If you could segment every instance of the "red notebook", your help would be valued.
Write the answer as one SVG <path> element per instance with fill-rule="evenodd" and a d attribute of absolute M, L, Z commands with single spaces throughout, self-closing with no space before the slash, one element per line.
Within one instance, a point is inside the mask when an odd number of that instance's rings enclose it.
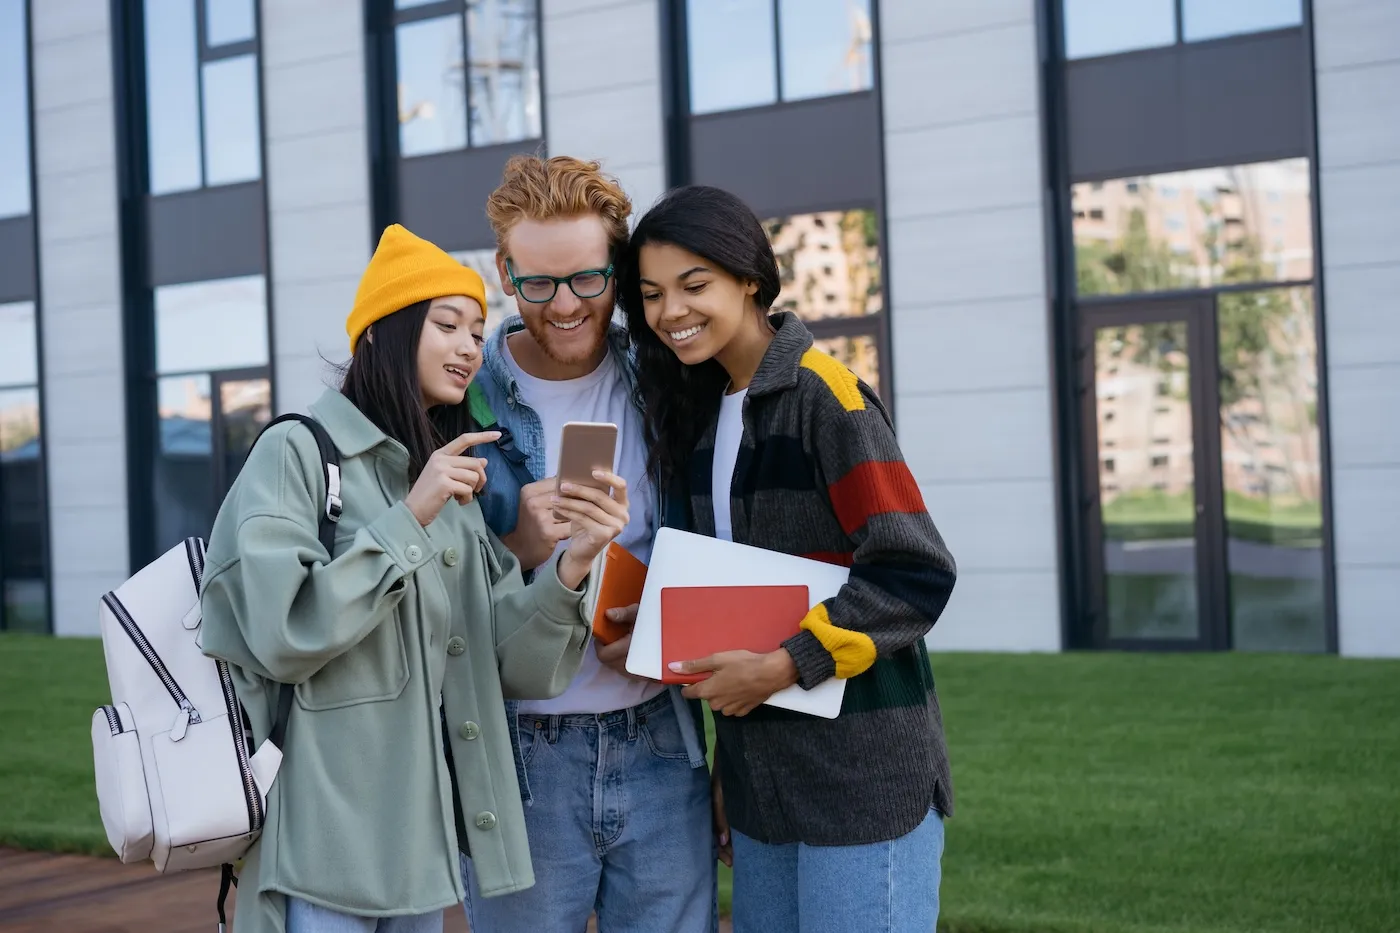
<path fill-rule="evenodd" d="M 721 651 L 740 650 L 765 653 L 777 650 L 782 642 L 800 632 L 800 623 L 810 609 L 808 586 L 667 587 L 661 590 L 662 683 L 697 683 L 709 674 L 682 675 L 668 669 L 671 662 L 701 659 Z"/>

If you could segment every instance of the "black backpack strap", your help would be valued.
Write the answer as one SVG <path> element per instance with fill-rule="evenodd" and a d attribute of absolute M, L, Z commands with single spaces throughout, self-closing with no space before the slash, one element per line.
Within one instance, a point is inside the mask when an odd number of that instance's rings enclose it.
<path fill-rule="evenodd" d="M 333 441 L 322 425 L 312 417 L 298 413 L 288 413 L 273 419 L 260 432 L 259 437 L 275 425 L 295 421 L 310 429 L 320 451 L 326 490 L 326 498 L 319 518 L 318 537 L 328 556 L 333 557 L 336 525 L 343 511 L 339 455 Z M 294 694 L 294 685 L 282 684 L 279 693 L 278 706 L 269 739 L 280 749 L 283 745 Z"/>

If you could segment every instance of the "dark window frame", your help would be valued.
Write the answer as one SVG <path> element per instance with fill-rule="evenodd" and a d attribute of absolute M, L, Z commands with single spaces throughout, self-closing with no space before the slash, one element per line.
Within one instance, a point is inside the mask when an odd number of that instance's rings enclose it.
<path fill-rule="evenodd" d="M 540 135 L 515 142 L 471 145 L 470 74 L 465 77 L 467 145 L 460 148 L 409 156 L 401 154 L 397 87 L 397 28 L 400 24 L 462 13 L 464 62 L 470 56 L 465 0 L 445 0 L 397 11 L 392 0 L 364 0 L 369 163 L 370 167 L 372 243 L 390 223 L 404 223 L 449 251 L 495 249 L 496 243 L 484 216 L 443 208 L 443 212 L 405 217 L 406 210 L 423 210 L 422 199 L 415 196 L 422 183 L 441 173 L 466 180 L 462 183 L 470 189 L 478 181 L 489 194 L 504 160 L 515 154 L 532 153 L 543 155 L 547 152 L 548 101 L 548 71 L 544 56 L 543 0 L 534 0 L 540 92 Z"/>
<path fill-rule="evenodd" d="M 390 16 L 388 21 L 391 44 L 396 40 L 397 26 L 460 14 L 463 55 L 463 87 L 465 111 L 465 146 L 412 156 L 399 156 L 404 159 L 419 158 L 464 150 L 476 150 L 502 146 L 517 147 L 524 143 L 543 140 L 545 136 L 544 97 L 543 15 L 542 0 L 532 0 L 535 21 L 537 54 L 536 67 L 541 77 L 541 119 L 539 136 L 526 136 L 519 140 L 489 142 L 478 144 L 473 141 L 471 39 L 468 21 L 466 0 L 444 0 L 400 10 L 393 6 L 393 0 L 382 0 L 388 4 Z M 397 54 L 394 55 L 394 79 L 397 80 Z M 396 119 L 395 147 L 398 147 Z"/>
<path fill-rule="evenodd" d="M 257 180 L 189 189 L 152 196 L 150 182 L 144 3 L 110 0 L 112 35 L 123 324 L 129 563 L 133 572 L 157 557 L 154 478 L 160 439 L 157 387 L 162 376 L 156 365 L 156 321 L 154 296 L 156 287 L 248 275 L 264 277 L 268 359 L 265 365 L 275 402 L 278 384 L 275 303 L 270 243 L 267 233 L 267 147 L 265 95 L 260 40 L 263 33 L 262 0 L 254 0 L 255 56 L 258 102 L 258 142 L 261 170 Z M 206 262 L 163 264 L 151 216 L 158 210 L 189 201 L 193 208 L 225 203 L 226 197 L 250 201 L 249 209 L 261 217 L 261 242 L 240 260 L 249 267 L 221 269 L 214 275 L 204 275 Z M 189 0 L 195 4 L 202 183 L 205 176 L 202 76 L 204 63 L 247 54 L 247 42 L 207 48 L 203 0 Z"/>
<path fill-rule="evenodd" d="M 1317 128 L 1315 116 L 1316 86 L 1312 5 L 1304 1 L 1301 29 L 1308 98 L 1301 102 L 1308 126 L 1306 152 L 1278 154 L 1276 158 L 1303 156 L 1309 159 L 1313 261 L 1313 276 L 1307 281 L 1256 282 L 1168 292 L 1078 297 L 1071 194 L 1073 183 L 1097 180 L 1097 173 L 1074 174 L 1071 170 L 1065 68 L 1090 60 L 1160 54 L 1167 46 L 1073 59 L 1066 57 L 1063 0 L 1038 0 L 1037 11 L 1047 224 L 1049 305 L 1054 377 L 1053 437 L 1057 491 L 1062 644 L 1068 649 L 1107 647 L 1098 635 L 1095 596 L 1092 514 L 1097 499 L 1086 491 L 1098 480 L 1097 459 L 1084 452 L 1083 442 L 1094 423 L 1085 421 L 1083 400 L 1085 359 L 1081 342 L 1081 321 L 1108 307 L 1209 300 L 1213 312 L 1218 295 L 1305 286 L 1313 288 L 1321 494 L 1326 653 L 1338 652 L 1335 544 L 1325 314 L 1325 289 Z M 1300 29 L 1288 27 L 1189 42 L 1182 42 L 1182 0 L 1177 0 L 1177 46 L 1231 45 Z M 1180 644 L 1137 642 L 1119 646 L 1145 650 L 1180 650 Z M 1171 167 L 1186 169 L 1206 167 L 1195 163 Z M 1229 570 L 1221 554 L 1221 568 Z"/>
<path fill-rule="evenodd" d="M 882 310 L 876 314 L 802 321 L 817 339 L 869 335 L 875 338 L 879 379 L 878 394 L 893 418 L 897 420 L 894 361 L 892 351 L 892 304 L 890 288 L 889 235 L 884 151 L 885 141 L 883 97 L 880 0 L 870 0 L 872 87 L 863 90 L 787 101 L 782 99 L 781 70 L 781 33 L 777 0 L 773 0 L 775 55 L 778 100 L 768 104 L 693 114 L 690 109 L 690 50 L 686 0 L 661 0 L 659 10 L 659 39 L 662 68 L 662 118 L 665 147 L 665 175 L 668 189 L 696 181 L 693 141 L 695 125 L 748 117 L 782 120 L 834 100 L 858 101 L 865 97 L 873 113 L 873 144 L 878 176 L 871 194 L 840 195 L 815 202 L 805 199 L 785 200 L 780 211 L 755 208 L 760 219 L 836 210 L 866 209 L 875 211 L 879 239 L 878 252 L 881 272 Z"/>

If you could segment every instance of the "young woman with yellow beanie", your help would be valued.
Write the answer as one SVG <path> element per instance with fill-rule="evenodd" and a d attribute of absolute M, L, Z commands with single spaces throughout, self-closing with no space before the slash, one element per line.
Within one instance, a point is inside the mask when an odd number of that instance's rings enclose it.
<path fill-rule="evenodd" d="M 352 355 L 339 390 L 327 391 L 310 409 L 339 451 L 343 509 L 331 555 L 318 543 L 318 522 L 326 494 L 321 457 L 310 429 L 295 423 L 274 425 L 255 446 L 215 520 L 202 592 L 204 652 L 229 661 L 257 743 L 270 735 L 281 684 L 296 684 L 279 774 L 268 796 L 264 830 L 242 868 L 234 933 L 428 933 L 442 930 L 442 909 L 464 898 L 457 850 L 470 851 L 484 887 L 497 894 L 528 888 L 533 878 L 503 699 L 555 696 L 569 684 L 589 639 L 580 592 L 591 561 L 628 523 L 626 482 L 612 473 L 599 473 L 615 493 L 565 486 L 557 508 L 573 522 L 570 545 L 524 586 L 516 559 L 485 526 L 476 497 L 486 479 L 484 460 L 470 456 L 472 445 L 493 442 L 495 433 L 474 432 L 463 397 L 480 364 L 485 305 L 481 278 L 441 250 L 396 225 L 386 230 L 361 282 L 347 325 Z"/>

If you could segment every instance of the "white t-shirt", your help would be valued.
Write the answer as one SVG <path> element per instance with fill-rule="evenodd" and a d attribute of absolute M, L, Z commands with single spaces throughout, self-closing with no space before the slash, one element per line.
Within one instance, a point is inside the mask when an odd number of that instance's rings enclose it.
<path fill-rule="evenodd" d="M 712 476 L 712 490 L 714 519 L 717 538 L 733 542 L 730 493 L 743 433 L 742 409 L 748 392 L 746 388 L 736 393 L 725 395 L 722 400 L 715 443 Z"/>
<path fill-rule="evenodd" d="M 629 396 L 627 387 L 611 351 L 595 371 L 577 379 L 555 381 L 539 379 L 523 372 L 510 353 L 509 341 L 504 341 L 504 360 L 519 387 L 521 399 L 540 416 L 545 442 L 546 477 L 557 475 L 560 437 L 564 424 L 573 421 L 612 423 L 618 426 L 617 461 L 614 470 L 628 482 L 630 523 L 616 541 L 643 562 L 649 562 L 652 540 L 650 530 L 655 509 L 653 489 L 646 472 L 647 455 L 641 420 Z M 665 689 L 661 684 L 628 678 L 601 664 L 591 646 L 586 650 L 578 673 L 564 693 L 554 699 L 521 701 L 520 710 L 547 715 L 598 714 L 629 708 L 649 699 Z M 568 547 L 567 540 L 556 548 L 556 555 Z"/>

